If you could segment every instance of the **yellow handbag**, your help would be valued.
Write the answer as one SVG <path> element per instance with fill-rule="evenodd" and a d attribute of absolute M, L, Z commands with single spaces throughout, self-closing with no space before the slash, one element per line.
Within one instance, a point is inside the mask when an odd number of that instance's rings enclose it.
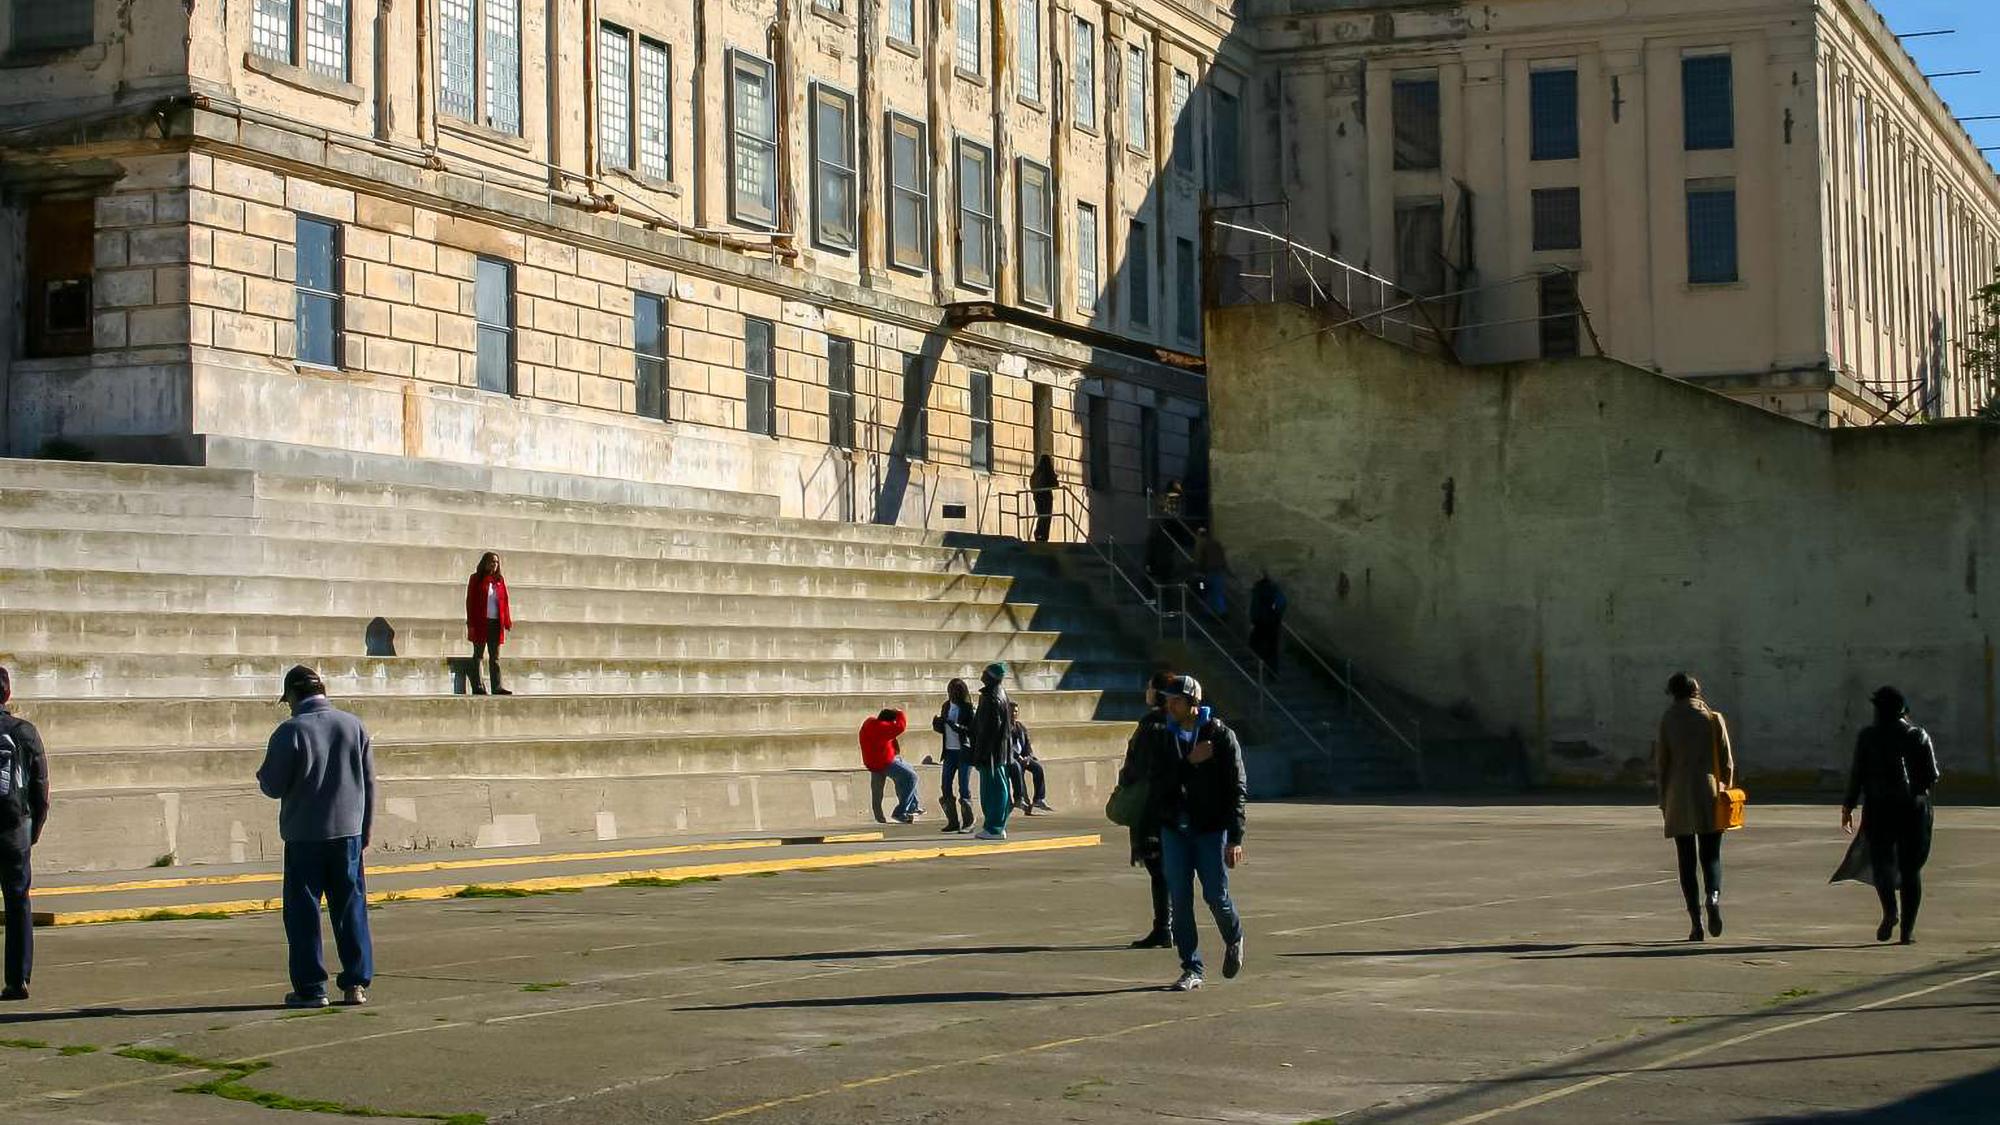
<path fill-rule="evenodd" d="M 1740 787 L 1720 788 L 1715 799 L 1714 823 L 1718 832 L 1743 828 L 1745 821 L 1744 811 L 1748 793 Z M 1724 775 L 1723 764 L 1721 753 L 1720 716 L 1716 715 L 1712 729 L 1712 746 L 1715 764 L 1714 773 L 1719 782 Z"/>

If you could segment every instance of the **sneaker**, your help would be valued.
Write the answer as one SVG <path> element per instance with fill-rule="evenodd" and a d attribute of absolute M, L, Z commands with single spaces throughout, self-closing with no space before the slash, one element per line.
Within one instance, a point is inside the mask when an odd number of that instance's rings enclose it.
<path fill-rule="evenodd" d="M 982 829 L 975 833 L 974 838 L 979 840 L 996 841 L 1003 841 L 1007 838 L 1004 832 L 997 832 L 987 829 Z"/>
<path fill-rule="evenodd" d="M 1223 970 L 1223 974 L 1226 979 L 1233 979 L 1240 973 L 1244 960 L 1244 941 L 1240 939 L 1235 943 L 1227 946 Z"/>
<path fill-rule="evenodd" d="M 498 687 L 492 688 L 492 694 L 496 696 L 512 696 L 514 693 L 510 690 Z"/>
<path fill-rule="evenodd" d="M 1711 898 L 1706 907 L 1707 932 L 1710 937 L 1721 937 L 1724 928 L 1722 915 L 1719 906 L 1719 899 Z"/>
<path fill-rule="evenodd" d="M 369 994 L 366 986 L 355 986 L 343 990 L 343 1004 L 349 1006 L 363 1006 L 369 1003 Z"/>
<path fill-rule="evenodd" d="M 1190 992 L 1200 988 L 1203 983 L 1203 976 L 1198 972 L 1191 970 L 1185 970 L 1170 988 L 1171 991 L 1180 992 Z"/>
<path fill-rule="evenodd" d="M 1166 930 L 1155 930 L 1131 942 L 1128 948 L 1137 949 L 1148 949 L 1167 948 L 1172 944 L 1170 936 Z"/>
<path fill-rule="evenodd" d="M 1032 803 L 1032 808 L 1037 811 L 1045 813 L 1053 813 L 1056 811 L 1044 800 L 1037 800 Z"/>
<path fill-rule="evenodd" d="M 20 1001 L 29 999 L 29 992 L 25 986 L 10 986 L 0 992 L 0 1001 Z"/>
<path fill-rule="evenodd" d="M 909 824 L 913 823 L 914 818 L 911 814 L 901 813 L 893 814 L 893 819 L 899 823 L 905 824 Z"/>
<path fill-rule="evenodd" d="M 306 993 L 292 992 L 285 995 L 283 1003 L 285 1007 L 291 1009 L 315 1009 L 329 1007 L 328 997 L 323 993 Z"/>

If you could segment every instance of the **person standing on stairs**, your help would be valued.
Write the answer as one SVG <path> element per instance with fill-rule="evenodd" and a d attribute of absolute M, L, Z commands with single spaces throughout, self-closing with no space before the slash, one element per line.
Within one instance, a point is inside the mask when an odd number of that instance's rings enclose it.
<path fill-rule="evenodd" d="M 907 729 L 907 718 L 901 710 L 890 708 L 881 711 L 862 725 L 859 736 L 864 766 L 871 774 L 871 809 L 876 822 L 885 823 L 882 805 L 885 783 L 892 782 L 898 799 L 892 816 L 898 823 L 912 824 L 921 810 L 917 793 L 918 779 L 914 771 L 901 757 L 898 739 Z"/>
<path fill-rule="evenodd" d="M 1275 672 L 1279 664 L 1283 632 L 1283 621 L 1288 605 L 1285 595 L 1266 570 L 1252 587 L 1249 608 L 1251 623 L 1249 642 L 1254 653 L 1270 671 Z"/>
<path fill-rule="evenodd" d="M 1020 722 L 1018 703 L 1010 698 L 1008 705 L 1010 724 L 1010 747 L 1009 778 L 1015 800 L 1015 806 L 1026 815 L 1032 816 L 1038 812 L 1051 813 L 1055 811 L 1046 800 L 1047 790 L 1045 768 L 1035 754 L 1032 739 L 1025 725 Z M 1027 780 L 1030 775 L 1033 779 L 1033 799 L 1029 798 Z"/>
<path fill-rule="evenodd" d="M 1044 543 L 1049 542 L 1054 508 L 1054 493 L 1061 481 L 1051 454 L 1042 454 L 1037 460 L 1029 480 L 1036 516 L 1034 531 L 1034 541 Z"/>
<path fill-rule="evenodd" d="M 488 694 L 480 679 L 479 661 L 483 652 L 486 657 L 493 695 L 506 696 L 514 694 L 503 687 L 498 653 L 506 632 L 512 628 L 511 611 L 499 555 L 488 551 L 481 558 L 469 581 L 466 602 L 468 638 L 473 648 L 470 676 L 472 695 Z"/>
<path fill-rule="evenodd" d="M 372 944 L 367 909 L 363 855 L 371 841 L 375 778 L 370 738 L 359 717 L 330 705 L 323 681 L 313 669 L 300 665 L 286 673 L 281 701 L 290 706 L 293 715 L 275 729 L 256 779 L 263 794 L 280 801 L 279 828 L 283 846 L 282 916 L 288 940 L 291 992 L 283 999 L 287 1008 L 325 1008 L 328 1003 L 321 937 L 320 904 L 324 897 L 342 967 L 337 982 L 348 1005 L 366 1005 L 373 973 Z"/>
<path fill-rule="evenodd" d="M 5 911 L 4 990 L 0 990 L 0 1001 L 28 1000 L 33 956 L 33 929 L 30 891 L 32 883 L 31 850 L 44 831 L 49 812 L 49 778 L 46 753 L 36 726 L 8 712 L 7 704 L 11 702 L 11 678 L 6 668 L 0 668 L 0 905 Z"/>
<path fill-rule="evenodd" d="M 945 832 L 970 832 L 974 827 L 969 785 L 971 734 L 974 712 L 968 685 L 962 679 L 954 678 L 948 684 L 946 701 L 932 722 L 932 728 L 942 736 L 941 762 L 943 774 L 940 802 L 946 818 Z M 956 778 L 957 796 L 952 795 Z"/>
<path fill-rule="evenodd" d="M 1703 910 L 1706 906 L 1706 936 L 1719 937 L 1724 930 L 1720 909 L 1722 824 L 1717 823 L 1717 797 L 1735 784 L 1735 762 L 1724 716 L 1708 707 L 1697 679 L 1682 671 L 1669 678 L 1668 691 L 1673 701 L 1662 718 L 1654 750 L 1657 788 L 1666 836 L 1674 840 L 1684 903 L 1692 924 L 1688 941 L 1704 941 Z"/>
<path fill-rule="evenodd" d="M 1165 708 L 1165 693 L 1178 677 L 1171 671 L 1159 671 L 1152 676 L 1145 690 L 1146 712 L 1131 737 L 1118 776 L 1118 786 L 1136 786 L 1148 780 L 1149 765 L 1154 755 L 1166 753 L 1165 740 L 1169 738 Z M 1129 944 L 1134 949 L 1166 948 L 1170 946 L 1171 905 L 1167 884 L 1164 876 L 1158 825 L 1143 820 L 1129 827 L 1131 865 L 1143 865 L 1148 874 L 1152 907 L 1152 926 L 1148 933 Z"/>
<path fill-rule="evenodd" d="M 1226 947 L 1223 976 L 1236 978 L 1244 963 L 1244 932 L 1229 890 L 1229 871 L 1242 862 L 1248 785 L 1238 736 L 1202 702 L 1202 686 L 1191 676 L 1181 675 L 1175 679 L 1166 692 L 1167 740 L 1149 758 L 1149 820 L 1158 826 L 1173 917 L 1171 928 L 1182 971 L 1170 990 L 1184 992 L 1202 987 L 1204 972 L 1193 908 L 1194 880 L 1199 874 L 1204 901 L 1208 903 Z"/>
<path fill-rule="evenodd" d="M 1876 940 L 1887 941 L 1900 923 L 1901 944 L 1911 944 L 1922 897 L 1921 871 L 1931 850 L 1934 820 L 1932 793 L 1941 775 L 1931 735 L 1911 721 L 1903 692 L 1886 685 L 1871 695 L 1875 721 L 1859 734 L 1842 809 L 1842 831 L 1854 832 L 1853 813 L 1858 804 L 1865 810 L 1858 843 L 1865 855 L 1852 854 L 1834 879 L 1865 877 L 1874 884 L 1883 910 Z"/>
<path fill-rule="evenodd" d="M 975 838 L 985 840 L 1004 840 L 1012 805 L 1008 768 L 1011 757 L 1011 702 L 1003 686 L 1007 671 L 1003 663 L 987 665 L 982 674 L 982 685 L 972 727 L 971 762 L 980 775 L 980 797 L 985 822 Z"/>

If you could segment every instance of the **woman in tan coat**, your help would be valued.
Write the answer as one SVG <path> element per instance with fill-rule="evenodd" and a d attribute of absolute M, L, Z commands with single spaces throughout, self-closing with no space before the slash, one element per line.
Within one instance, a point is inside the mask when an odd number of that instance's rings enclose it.
<path fill-rule="evenodd" d="M 1705 904 L 1708 936 L 1720 936 L 1724 928 L 1720 908 L 1722 826 L 1716 822 L 1717 795 L 1735 784 L 1735 767 L 1726 722 L 1702 698 L 1700 685 L 1690 674 L 1678 673 L 1669 680 L 1668 691 L 1674 700 L 1662 718 L 1654 752 L 1657 790 L 1664 819 L 1665 835 L 1675 840 L 1681 888 L 1692 926 L 1688 941 L 1704 940 L 1702 912 Z M 1697 882 L 1697 862 L 1700 870 L 1700 886 Z"/>

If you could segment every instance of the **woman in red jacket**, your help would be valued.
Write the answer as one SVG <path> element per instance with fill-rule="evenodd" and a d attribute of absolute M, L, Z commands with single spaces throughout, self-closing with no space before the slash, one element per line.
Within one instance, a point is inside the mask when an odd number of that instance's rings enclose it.
<path fill-rule="evenodd" d="M 498 652 L 506 631 L 513 628 L 507 590 L 498 553 L 486 552 L 469 580 L 466 602 L 467 634 L 473 648 L 473 661 L 471 671 L 471 690 L 474 695 L 488 694 L 480 679 L 478 663 L 483 650 L 487 658 L 493 694 L 504 696 L 514 694 L 502 686 Z"/>
<path fill-rule="evenodd" d="M 876 822 L 885 822 L 881 807 L 885 781 L 893 780 L 898 798 L 893 818 L 901 823 L 912 823 L 922 811 L 917 794 L 918 778 L 913 769 L 900 758 L 898 739 L 907 729 L 907 718 L 901 710 L 884 709 L 876 716 L 865 721 L 859 734 L 863 763 L 871 775 L 871 806 Z"/>

